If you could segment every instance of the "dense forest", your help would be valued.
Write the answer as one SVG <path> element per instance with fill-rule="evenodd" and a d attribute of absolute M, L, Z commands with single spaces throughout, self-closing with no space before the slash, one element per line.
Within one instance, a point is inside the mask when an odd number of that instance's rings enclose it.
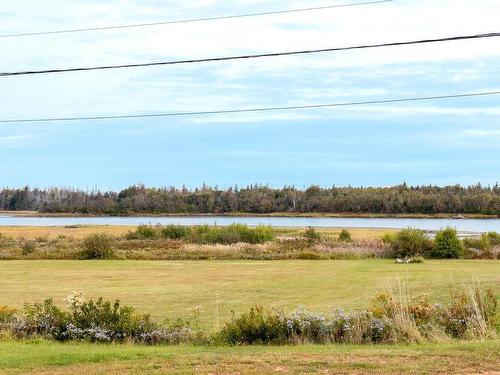
<path fill-rule="evenodd" d="M 186 188 L 149 188 L 142 185 L 132 186 L 118 192 L 85 191 L 67 188 L 32 189 L 28 187 L 17 189 L 3 188 L 0 192 L 0 210 L 36 210 L 47 213 L 118 214 L 166 213 L 219 214 L 240 212 L 260 214 L 269 213 L 332 213 L 433 214 L 440 213 L 489 214 L 500 215 L 500 185 L 486 187 L 479 185 L 464 187 L 458 185 L 442 187 L 434 186 L 410 186 L 403 184 L 391 187 L 340 187 L 322 188 L 318 186 L 311 186 L 306 189 L 298 189 L 292 186 L 277 188 L 259 185 L 254 185 L 243 188 L 233 187 L 226 189 L 205 186 L 191 190 Z"/>

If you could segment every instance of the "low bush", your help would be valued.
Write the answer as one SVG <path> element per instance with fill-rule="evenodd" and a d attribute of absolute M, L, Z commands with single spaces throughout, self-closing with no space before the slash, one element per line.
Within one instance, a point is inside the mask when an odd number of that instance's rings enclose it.
<path fill-rule="evenodd" d="M 160 233 L 163 238 L 176 239 L 183 239 L 188 237 L 191 232 L 191 228 L 189 227 L 177 225 L 167 225 L 166 227 L 162 227 L 160 231 Z"/>
<path fill-rule="evenodd" d="M 241 344 L 285 344 L 288 340 L 288 333 L 287 324 L 285 316 L 281 311 L 261 306 L 257 306 L 250 309 L 250 311 L 226 323 L 224 327 L 217 335 L 217 341 L 223 343 L 232 345 Z"/>
<path fill-rule="evenodd" d="M 114 302 L 106 301 L 102 299 L 86 301 L 82 294 L 75 292 L 66 299 L 68 310 L 63 310 L 56 306 L 51 298 L 39 303 L 27 304 L 24 309 L 24 313 L 18 316 L 13 315 L 0 326 L 1 329 L 10 331 L 11 335 L 16 338 L 42 338 L 63 341 L 116 342 L 128 342 L 152 344 L 169 344 L 188 343 L 202 339 L 202 335 L 191 328 L 188 322 L 181 321 L 160 323 L 153 322 L 148 315 L 136 313 L 132 307 L 122 306 L 118 300 Z"/>
<path fill-rule="evenodd" d="M 126 236 L 127 239 L 154 239 L 158 238 L 159 234 L 158 233 L 157 228 L 154 227 L 150 225 L 139 225 L 134 232 L 129 232 Z"/>
<path fill-rule="evenodd" d="M 82 250 L 79 256 L 83 259 L 110 259 L 114 257 L 113 244 L 113 238 L 107 234 L 103 233 L 95 233 L 86 236 L 83 240 L 82 245 Z"/>
<path fill-rule="evenodd" d="M 211 227 L 207 225 L 194 227 L 192 229 L 189 238 L 190 242 L 202 244 L 233 244 L 241 242 L 245 243 L 256 244 L 263 243 L 275 239 L 275 233 L 271 226 L 260 226 L 253 228 L 240 224 L 233 224 L 225 227 L 221 227 L 215 226 Z"/>
<path fill-rule="evenodd" d="M 304 236 L 310 244 L 313 244 L 317 242 L 321 239 L 321 234 L 318 232 L 312 227 L 308 227 L 305 231 Z"/>
<path fill-rule="evenodd" d="M 406 258 L 424 255 L 432 249 L 432 241 L 429 239 L 424 231 L 417 229 L 408 228 L 400 231 L 395 234 L 385 234 L 382 240 L 390 245 L 393 252 L 393 256 L 397 258 Z"/>
<path fill-rule="evenodd" d="M 491 244 L 491 245 L 495 246 L 500 245 L 500 233 L 495 232 L 493 231 L 494 232 L 489 232 L 485 233 L 485 235 L 489 240 Z"/>
<path fill-rule="evenodd" d="M 492 238 L 489 233 L 484 233 L 478 238 L 463 238 L 464 255 L 466 258 L 481 259 L 494 259 L 495 255 L 493 251 L 494 244 L 493 243 Z"/>
<path fill-rule="evenodd" d="M 492 246 L 492 245 L 489 238 L 486 234 L 483 234 L 482 236 L 478 238 L 473 238 L 469 237 L 463 239 L 463 244 L 465 248 L 478 250 L 482 252 L 490 251 Z"/>
<path fill-rule="evenodd" d="M 435 258 L 447 259 L 452 258 L 459 258 L 463 257 L 464 253 L 464 248 L 462 243 L 458 237 L 455 229 L 451 228 L 447 228 L 442 230 L 437 233 L 434 241 L 434 245 L 431 251 L 431 256 Z"/>
<path fill-rule="evenodd" d="M 344 229 L 342 229 L 338 237 L 339 241 L 344 242 L 352 242 L 352 238 L 351 234 L 348 230 Z"/>

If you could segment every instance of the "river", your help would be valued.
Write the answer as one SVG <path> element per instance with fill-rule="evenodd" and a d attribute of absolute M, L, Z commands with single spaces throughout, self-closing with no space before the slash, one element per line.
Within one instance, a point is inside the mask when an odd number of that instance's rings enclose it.
<path fill-rule="evenodd" d="M 246 224 L 250 226 L 267 225 L 278 227 L 309 227 L 370 228 L 393 228 L 398 229 L 411 227 L 425 230 L 434 231 L 447 227 L 453 227 L 462 232 L 478 232 L 495 231 L 500 232 L 500 219 L 448 219 L 438 218 L 434 219 L 422 218 L 354 218 L 320 217 L 309 218 L 305 217 L 267 217 L 205 216 L 135 217 L 20 217 L 0 214 L 0 226 L 59 226 L 82 225 L 113 225 L 166 224 L 189 225 L 228 225 L 234 223 Z"/>

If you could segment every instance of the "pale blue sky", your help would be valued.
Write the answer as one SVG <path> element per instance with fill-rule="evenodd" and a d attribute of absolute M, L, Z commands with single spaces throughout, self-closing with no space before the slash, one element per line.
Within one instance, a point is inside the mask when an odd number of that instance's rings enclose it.
<path fill-rule="evenodd" d="M 67 186 L 117 189 L 140 181 L 148 185 L 244 185 L 256 182 L 277 185 L 391 185 L 405 181 L 412 184 L 494 183 L 500 180 L 500 96 L 332 109 L 195 117 L 17 124 L 0 124 L 0 186 Z M 500 90 L 500 38 L 483 41 L 475 41 L 236 62 L 38 76 L 0 78 L 0 119 L 128 114 L 151 112 L 194 111 L 322 103 Z M 0 39 L 1 50 L 0 71 L 137 62 L 326 47 L 499 31 L 500 8 L 497 0 L 397 1 L 392 3 L 307 13 L 113 31 L 7 39 Z M 19 1 L 3 4 L 0 13 L 0 34 L 8 33 L 188 18 L 335 4 L 343 1 L 269 1 L 253 0 L 223 1 L 61 1 Z"/>

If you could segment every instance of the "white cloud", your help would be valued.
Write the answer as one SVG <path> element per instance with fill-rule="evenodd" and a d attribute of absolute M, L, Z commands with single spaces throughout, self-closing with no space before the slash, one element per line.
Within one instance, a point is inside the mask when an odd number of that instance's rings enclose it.
<path fill-rule="evenodd" d="M 13 145 L 25 140 L 29 139 L 31 137 L 27 134 L 20 134 L 18 135 L 0 136 L 0 144 L 5 145 Z"/>
<path fill-rule="evenodd" d="M 482 129 L 469 129 L 464 131 L 464 135 L 468 136 L 481 137 L 500 137 L 500 130 Z"/>

